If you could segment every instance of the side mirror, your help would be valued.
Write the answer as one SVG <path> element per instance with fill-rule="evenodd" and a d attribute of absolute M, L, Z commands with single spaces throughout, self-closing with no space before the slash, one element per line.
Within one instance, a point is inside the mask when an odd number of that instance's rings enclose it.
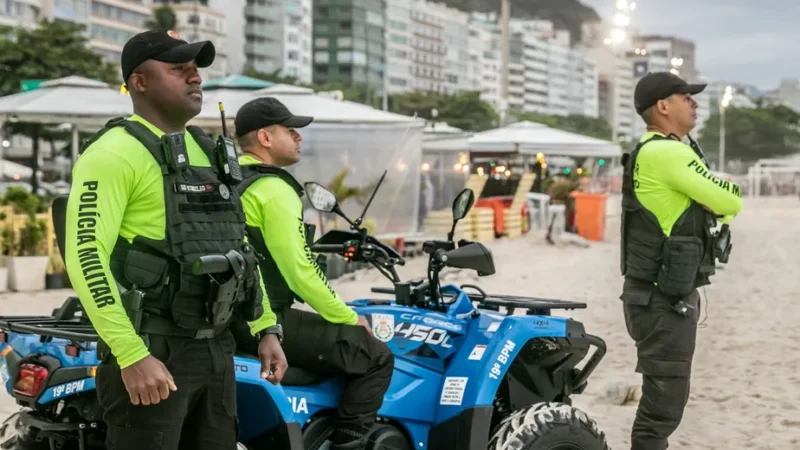
<path fill-rule="evenodd" d="M 464 218 L 474 204 L 474 192 L 468 188 L 463 189 L 455 199 L 452 208 L 454 221 L 458 221 Z"/>
<path fill-rule="evenodd" d="M 305 190 L 312 206 L 319 211 L 328 212 L 333 212 L 336 208 L 338 204 L 335 194 L 334 194 L 326 188 L 318 183 L 314 182 L 306 182 L 304 185 Z"/>
<path fill-rule="evenodd" d="M 468 188 L 464 188 L 456 197 L 452 205 L 453 219 L 453 225 L 449 234 L 448 235 L 448 240 L 452 241 L 457 223 L 466 216 L 473 205 L 475 200 L 474 192 Z"/>
<path fill-rule="evenodd" d="M 479 242 L 473 242 L 456 249 L 446 252 L 441 258 L 442 262 L 448 267 L 477 270 L 479 276 L 491 275 L 495 274 L 495 269 L 491 250 Z"/>

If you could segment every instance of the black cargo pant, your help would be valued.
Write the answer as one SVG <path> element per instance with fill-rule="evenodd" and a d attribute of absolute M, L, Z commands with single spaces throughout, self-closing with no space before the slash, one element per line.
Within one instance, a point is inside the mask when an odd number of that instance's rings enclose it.
<path fill-rule="evenodd" d="M 692 363 L 695 349 L 697 325 L 700 308 L 700 297 L 696 289 L 682 300 L 696 308 L 687 318 L 679 314 L 671 306 L 676 299 L 665 296 L 654 284 L 626 278 L 621 296 L 628 333 L 636 343 L 638 360 L 635 371 L 641 373 L 643 381 L 641 398 L 633 425 L 631 437 L 631 450 L 665 450 L 668 446 L 668 439 L 680 424 L 689 395 Z"/>
<path fill-rule="evenodd" d="M 157 404 L 143 405 L 133 405 L 123 382 L 119 365 L 113 355 L 109 356 L 99 365 L 96 376 L 98 398 L 104 413 L 103 417 L 108 427 L 106 447 L 112 450 L 174 450 L 181 449 L 212 450 L 224 449 L 235 450 L 238 437 L 238 428 L 236 412 L 236 390 L 233 360 L 236 345 L 231 331 L 226 331 L 216 337 L 209 339 L 195 339 L 156 335 L 149 335 L 149 348 L 152 355 L 163 362 L 173 377 L 177 391 L 170 391 L 168 398 Z"/>
<path fill-rule="evenodd" d="M 283 350 L 289 366 L 342 378 L 345 384 L 341 397 L 335 424 L 335 430 L 331 439 L 334 444 L 344 444 L 361 439 L 374 424 L 377 412 L 381 408 L 384 396 L 390 384 L 394 366 L 394 357 L 387 345 L 374 337 L 365 327 L 330 323 L 317 313 L 286 307 L 273 307 L 284 332 Z M 252 343 L 251 348 L 244 350 L 253 353 Z"/>

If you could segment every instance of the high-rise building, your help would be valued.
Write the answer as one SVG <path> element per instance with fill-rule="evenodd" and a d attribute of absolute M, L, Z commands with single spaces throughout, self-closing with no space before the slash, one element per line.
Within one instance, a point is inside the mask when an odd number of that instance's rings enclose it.
<path fill-rule="evenodd" d="M 387 8 L 386 47 L 387 55 L 386 74 L 387 78 L 386 83 L 388 94 L 396 94 L 415 90 L 415 78 L 414 73 L 415 65 L 415 51 L 411 45 L 414 34 L 411 19 L 411 10 L 412 4 L 407 0 L 387 0 Z"/>
<path fill-rule="evenodd" d="M 597 118 L 598 110 L 597 70 L 593 61 L 570 46 L 570 33 L 566 30 L 556 30 L 551 21 L 531 20 L 511 20 L 510 27 L 509 104 L 510 108 L 543 114 L 564 116 L 572 114 L 579 114 Z"/>
<path fill-rule="evenodd" d="M 469 30 L 470 34 L 469 41 L 469 51 L 470 59 L 469 70 L 471 82 L 471 90 L 481 91 L 481 99 L 487 102 L 498 112 L 504 109 L 501 86 L 502 80 L 501 36 L 496 13 L 477 13 L 473 12 L 470 17 Z"/>
<path fill-rule="evenodd" d="M 470 85 L 469 74 L 469 64 L 470 60 L 469 49 L 469 13 L 447 6 L 442 3 L 418 2 L 434 15 L 438 17 L 442 26 L 445 51 L 444 58 L 444 77 L 443 92 L 451 93 L 468 90 Z"/>
<path fill-rule="evenodd" d="M 619 140 L 624 141 L 635 139 L 634 130 L 634 124 L 637 119 L 633 99 L 633 94 L 635 86 L 632 61 L 627 57 L 624 50 L 608 46 L 596 46 L 585 50 L 589 58 L 596 62 L 597 70 L 599 76 L 598 83 L 599 88 L 598 99 L 598 105 L 599 117 L 605 118 L 616 134 Z"/>
<path fill-rule="evenodd" d="M 0 0 L 0 25 L 9 26 L 14 26 L 35 27 L 40 19 L 47 16 L 42 13 L 39 0 Z M 84 19 L 88 16 L 88 12 L 84 14 Z"/>
<path fill-rule="evenodd" d="M 696 67 L 695 54 L 695 45 L 693 41 L 673 36 L 647 35 L 640 35 L 633 38 L 633 48 L 646 49 L 651 56 L 665 59 L 670 62 L 670 66 L 669 70 L 675 69 L 678 75 L 688 81 L 696 80 L 699 74 Z"/>
<path fill-rule="evenodd" d="M 119 64 L 123 46 L 129 39 L 140 32 L 145 30 L 145 23 L 152 18 L 151 0 L 133 0 L 129 1 L 115 0 L 91 0 L 91 6 L 89 22 L 90 43 L 92 48 L 110 62 Z M 76 12 L 82 6 L 80 1 L 58 1 L 62 12 L 66 13 L 71 5 Z"/>
<path fill-rule="evenodd" d="M 383 93 L 386 43 L 385 35 L 386 0 L 316 0 L 314 4 L 313 19 L 313 65 L 313 79 L 315 83 L 341 82 L 353 86 L 364 86 L 379 94 Z"/>
<path fill-rule="evenodd" d="M 238 29 L 229 25 L 229 33 L 237 35 L 236 39 L 241 41 L 241 30 L 244 30 L 244 62 L 237 62 L 233 69 L 236 74 L 246 66 L 259 72 L 271 74 L 276 72 L 283 76 L 295 77 L 302 83 L 312 83 L 312 0 L 247 0 L 244 9 L 244 26 Z M 233 10 L 228 0 L 212 0 L 226 5 L 226 11 Z M 244 0 L 235 0 L 238 5 Z"/>
<path fill-rule="evenodd" d="M 227 29 L 226 18 L 224 10 L 213 8 L 209 5 L 207 0 L 156 0 L 154 7 L 164 4 L 169 4 L 176 16 L 176 23 L 174 30 L 184 39 L 190 42 L 206 40 L 210 41 L 214 44 L 216 52 L 215 60 L 211 66 L 200 70 L 204 79 L 223 77 L 228 74 L 227 57 L 228 46 L 227 39 Z"/>
<path fill-rule="evenodd" d="M 445 80 L 445 61 L 446 51 L 444 25 L 444 20 L 423 0 L 410 0 L 411 7 L 410 11 L 412 32 L 410 44 L 413 51 L 413 61 L 412 74 L 414 78 L 414 91 L 443 92 Z"/>

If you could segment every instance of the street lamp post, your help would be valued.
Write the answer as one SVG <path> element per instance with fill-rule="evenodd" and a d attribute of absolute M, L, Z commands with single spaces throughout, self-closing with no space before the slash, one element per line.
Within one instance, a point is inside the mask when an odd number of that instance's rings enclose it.
<path fill-rule="evenodd" d="M 630 24 L 630 11 L 635 10 L 636 5 L 635 1 L 621 0 L 616 0 L 615 6 L 614 25 L 610 36 L 605 39 L 604 43 L 612 47 L 613 57 L 612 82 L 611 104 L 612 102 L 612 140 L 615 144 L 619 143 L 619 99 L 620 83 L 619 64 L 618 60 L 620 56 L 625 57 L 625 53 L 623 45 L 628 38 L 627 30 Z"/>
<path fill-rule="evenodd" d="M 732 86 L 726 86 L 724 95 L 720 105 L 720 126 L 719 149 L 719 170 L 725 173 L 725 133 L 726 135 L 725 126 L 725 112 L 731 101 L 733 94 L 733 90 Z"/>

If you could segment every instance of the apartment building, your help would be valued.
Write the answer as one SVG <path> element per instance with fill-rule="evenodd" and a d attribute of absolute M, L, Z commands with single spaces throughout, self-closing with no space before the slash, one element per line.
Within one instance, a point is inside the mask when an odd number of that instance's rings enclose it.
<path fill-rule="evenodd" d="M 501 53 L 502 49 L 500 31 L 496 21 L 496 17 L 494 13 L 489 14 L 471 13 L 469 27 L 469 56 L 470 60 L 468 66 L 470 85 L 469 89 L 481 92 L 481 99 L 487 102 L 498 112 L 504 109 L 505 104 L 501 96 L 502 70 L 502 62 Z"/>
<path fill-rule="evenodd" d="M 386 56 L 386 0 L 316 0 L 314 4 L 313 17 L 313 79 L 315 83 L 341 82 L 351 85 L 367 86 L 379 95 L 383 92 Z"/>
<path fill-rule="evenodd" d="M 597 70 L 593 61 L 580 52 L 570 48 L 570 33 L 565 30 L 556 30 L 551 22 L 538 20 L 515 20 L 510 22 L 509 108 L 530 112 L 565 116 L 571 114 L 582 114 L 597 118 L 598 110 Z"/>
<path fill-rule="evenodd" d="M 387 53 L 386 76 L 386 85 L 389 95 L 413 91 L 415 84 L 415 53 L 411 44 L 414 35 L 411 20 L 411 10 L 412 4 L 405 0 L 387 0 L 387 10 L 386 45 Z"/>
<path fill-rule="evenodd" d="M 636 138 L 634 131 L 634 124 L 638 117 L 635 111 L 633 100 L 633 94 L 635 85 L 633 63 L 624 50 L 618 49 L 608 46 L 597 46 L 585 49 L 586 55 L 596 63 L 598 75 L 598 106 L 599 116 L 606 119 L 619 140 L 624 141 Z"/>
<path fill-rule="evenodd" d="M 41 5 L 39 0 L 0 0 L 0 25 L 7 26 L 16 26 L 35 27 L 42 16 Z"/>
<path fill-rule="evenodd" d="M 252 68 L 260 72 L 270 74 L 276 72 L 283 76 L 296 77 L 300 83 L 312 83 L 312 38 L 313 34 L 312 7 L 312 0 L 210 0 L 215 9 L 225 10 L 228 21 L 227 33 L 229 41 L 229 73 L 241 73 L 247 68 Z"/>
<path fill-rule="evenodd" d="M 695 45 L 693 41 L 673 36 L 651 35 L 640 35 L 634 37 L 632 43 L 634 48 L 646 49 L 649 55 L 667 60 L 670 64 L 669 70 L 675 69 L 679 76 L 687 80 L 695 80 L 699 74 L 697 70 L 695 56 Z"/>
<path fill-rule="evenodd" d="M 228 49 L 226 16 L 223 9 L 212 8 L 207 0 L 155 0 L 153 7 L 168 3 L 176 15 L 176 23 L 174 30 L 184 39 L 190 42 L 208 40 L 214 44 L 216 52 L 215 60 L 211 66 L 200 70 L 201 75 L 205 80 L 222 77 L 228 75 L 227 53 Z"/>
<path fill-rule="evenodd" d="M 91 0 L 91 6 L 89 20 L 89 26 L 90 44 L 93 50 L 99 53 L 107 60 L 114 63 L 119 63 L 124 44 L 136 34 L 144 30 L 146 22 L 152 17 L 152 0 Z M 79 6 L 80 2 L 74 1 L 73 6 Z M 58 2 L 67 7 L 69 2 Z M 67 12 L 65 7 L 61 12 Z"/>

